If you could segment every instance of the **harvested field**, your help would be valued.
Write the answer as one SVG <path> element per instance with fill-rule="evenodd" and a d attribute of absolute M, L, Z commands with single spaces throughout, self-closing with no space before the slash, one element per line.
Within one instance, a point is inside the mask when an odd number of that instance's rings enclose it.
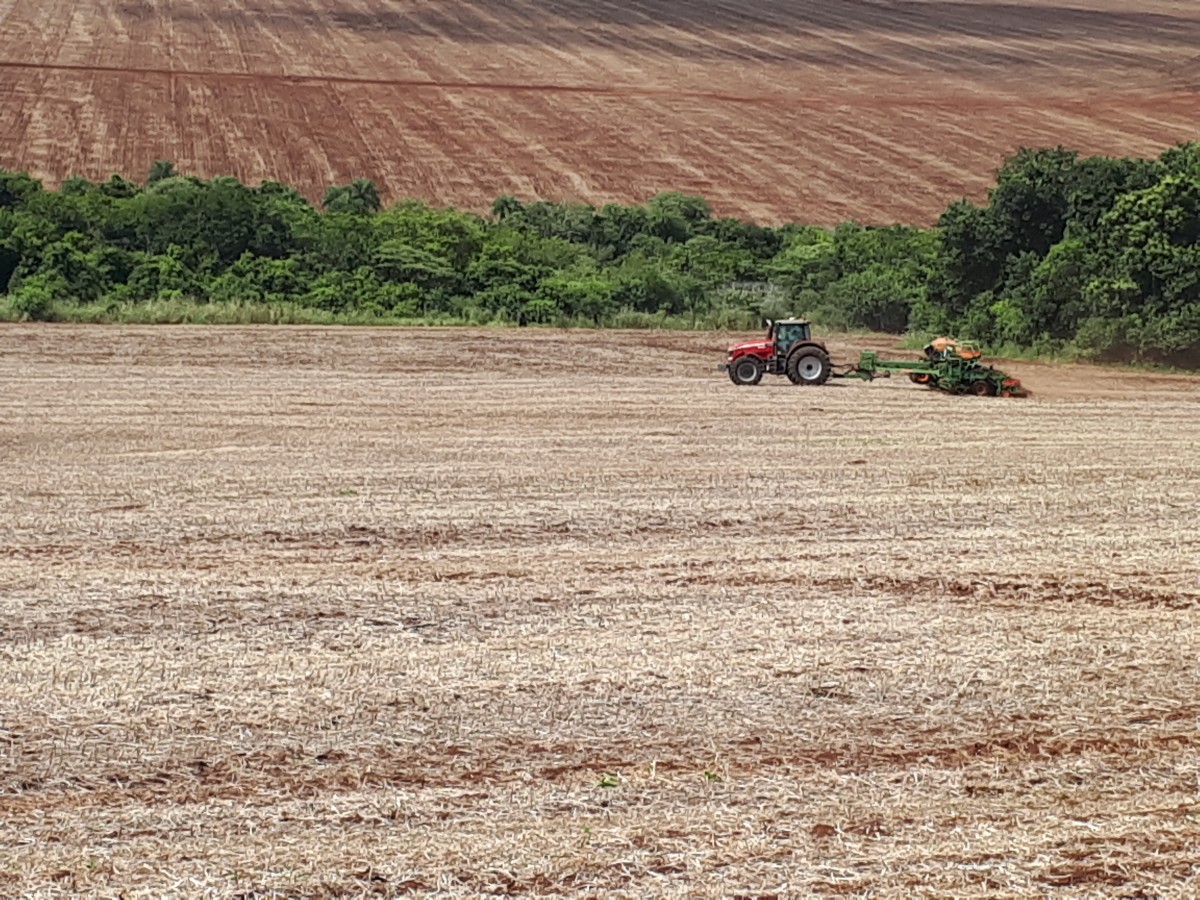
<path fill-rule="evenodd" d="M 942 397 L 903 382 L 738 389 L 713 370 L 727 336 L 559 332 L 21 327 L 0 330 L 0 896 L 231 897 L 506 893 L 632 896 L 1195 896 L 1200 887 L 1200 669 L 1200 536 L 1190 522 L 1200 504 L 1196 379 L 1070 367 L 1011 365 L 1039 394 L 1028 402 Z M 431 367 L 451 346 L 472 370 Z"/>
<path fill-rule="evenodd" d="M 287 181 L 318 198 L 329 183 L 374 177 L 392 199 L 405 195 L 482 211 L 502 192 L 526 198 L 638 201 L 664 189 L 708 196 L 718 211 L 765 221 L 930 223 L 954 198 L 982 195 L 1002 159 L 1020 146 L 1066 146 L 1090 153 L 1151 154 L 1194 135 L 1200 104 L 1200 6 L 1181 0 L 1100 0 L 1072 5 L 1052 0 L 767 0 L 755 4 L 718 0 L 681 4 L 664 0 L 516 0 L 499 5 L 478 0 L 233 0 L 223 5 L 184 0 L 0 0 L 0 166 L 27 169 L 53 184 L 72 173 L 102 179 L 115 170 L 140 179 L 156 158 L 171 158 L 185 171 Z"/>

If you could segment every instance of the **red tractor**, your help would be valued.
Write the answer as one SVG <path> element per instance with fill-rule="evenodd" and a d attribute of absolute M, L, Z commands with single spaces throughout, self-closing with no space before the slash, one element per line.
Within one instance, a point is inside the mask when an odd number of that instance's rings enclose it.
<path fill-rule="evenodd" d="M 756 385 L 764 374 L 786 375 L 793 384 L 818 386 L 827 382 L 832 373 L 831 361 L 824 342 L 812 340 L 810 322 L 797 319 L 785 319 L 768 323 L 766 339 L 735 344 L 728 349 L 726 362 L 718 368 L 726 371 L 734 385 Z"/>

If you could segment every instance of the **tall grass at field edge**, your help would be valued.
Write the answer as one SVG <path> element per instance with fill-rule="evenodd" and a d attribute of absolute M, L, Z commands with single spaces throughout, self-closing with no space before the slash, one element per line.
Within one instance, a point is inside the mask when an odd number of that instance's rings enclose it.
<path fill-rule="evenodd" d="M 472 311 L 470 316 L 399 316 L 377 311 L 332 311 L 288 303 L 203 302 L 174 298 L 119 304 L 58 302 L 37 317 L 40 321 L 77 324 L 198 325 L 274 325 L 443 327 L 447 326 L 516 328 L 521 324 L 510 318 Z M 590 318 L 558 316 L 549 321 L 524 323 L 530 327 L 695 331 L 737 330 L 758 331 L 763 325 L 756 315 L 738 310 L 721 309 L 704 315 L 680 315 L 652 314 L 629 310 L 618 311 L 598 323 Z M 0 297 L 0 322 L 21 322 L 32 320 L 26 311 L 17 307 L 9 297 Z"/>

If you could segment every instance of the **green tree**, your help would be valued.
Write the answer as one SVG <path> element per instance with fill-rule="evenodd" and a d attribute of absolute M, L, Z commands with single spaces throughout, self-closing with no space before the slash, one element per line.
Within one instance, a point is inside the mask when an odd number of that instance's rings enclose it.
<path fill-rule="evenodd" d="M 0 208 L 18 206 L 22 205 L 32 196 L 42 191 L 42 184 L 25 173 L 0 170 Z"/>
<path fill-rule="evenodd" d="M 534 293 L 518 284 L 500 282 L 476 292 L 475 298 L 480 308 L 488 313 L 490 317 L 510 322 L 523 322 L 524 311 L 536 298 Z"/>
<path fill-rule="evenodd" d="M 538 297 L 569 317 L 586 319 L 599 327 L 615 309 L 615 289 L 613 284 L 599 274 L 584 275 L 563 275 L 550 278 L 542 282 Z"/>
<path fill-rule="evenodd" d="M 294 188 L 275 181 L 264 180 L 255 191 L 260 195 L 293 207 L 298 207 L 308 210 L 312 208 L 306 197 Z"/>
<path fill-rule="evenodd" d="M 149 171 L 146 182 L 149 186 L 166 179 L 177 177 L 178 173 L 173 163 L 166 160 L 157 160 L 152 165 Z"/>
<path fill-rule="evenodd" d="M 493 202 L 492 209 L 492 215 L 495 220 L 499 222 L 503 222 L 511 218 L 518 217 L 523 213 L 524 208 L 521 202 L 515 197 L 508 195 L 502 195 Z"/>
<path fill-rule="evenodd" d="M 0 207 L 0 294 L 7 293 L 10 281 L 22 261 L 22 255 L 15 245 L 13 234 L 18 220 L 10 209 Z"/>
<path fill-rule="evenodd" d="M 598 261 L 605 262 L 621 258 L 631 251 L 635 239 L 647 234 L 649 218 L 647 211 L 644 207 L 628 207 L 617 204 L 607 204 L 593 216 L 589 240 Z"/>
<path fill-rule="evenodd" d="M 91 238 L 78 232 L 70 232 L 45 247 L 39 260 L 29 260 L 29 275 L 22 274 L 21 283 L 27 282 L 36 274 L 44 277 L 38 284 L 44 283 L 45 278 L 57 277 L 58 281 L 69 286 L 70 299 L 86 302 L 96 301 L 112 285 L 112 274 L 106 263 L 106 253 Z M 68 299 L 64 294 L 55 299 Z"/>
<path fill-rule="evenodd" d="M 28 321 L 54 321 L 57 316 L 56 307 L 62 301 L 68 299 L 72 288 L 58 272 L 43 272 L 25 279 L 12 293 L 9 303 L 11 309 L 22 319 Z"/>
<path fill-rule="evenodd" d="M 516 227 L 533 233 L 545 239 L 556 239 L 575 244 L 585 244 L 592 235 L 595 212 L 593 207 L 580 203 L 561 203 L 538 201 L 526 205 L 517 213 L 508 217 L 503 221 Z"/>
<path fill-rule="evenodd" d="M 201 295 L 200 280 L 184 263 L 185 251 L 177 245 L 171 245 L 163 255 L 143 255 L 133 268 L 125 283 L 127 287 L 126 298 L 133 300 L 150 300 L 165 296 L 185 296 L 196 297 Z"/>
<path fill-rule="evenodd" d="M 1169 175 L 1153 187 L 1122 196 L 1100 222 L 1096 243 L 1104 259 L 1109 261 L 1106 275 L 1130 279 L 1138 286 L 1142 307 L 1140 313 L 1163 314 L 1200 301 L 1200 179 L 1199 175 Z"/>
<path fill-rule="evenodd" d="M 308 283 L 297 260 L 268 258 L 246 253 L 224 272 L 212 280 L 206 290 L 211 300 L 242 303 L 275 303 L 295 301 L 307 292 Z M 164 275 L 179 279 L 185 272 L 173 265 Z"/>
<path fill-rule="evenodd" d="M 60 192 L 65 196 L 78 197 L 84 196 L 96 189 L 94 185 L 85 178 L 78 176 L 71 176 L 64 180 L 60 188 Z"/>
<path fill-rule="evenodd" d="M 922 285 L 881 264 L 875 264 L 862 271 L 847 274 L 826 289 L 823 303 L 809 314 L 829 326 L 845 330 L 864 329 L 901 334 L 908 327 L 911 310 L 922 297 L 923 289 Z"/>
<path fill-rule="evenodd" d="M 651 198 L 646 205 L 648 232 L 669 243 L 684 243 L 697 231 L 700 226 L 711 218 L 711 209 L 706 201 L 702 198 L 675 192 L 666 192 Z"/>
<path fill-rule="evenodd" d="M 1200 175 L 1200 142 L 1193 141 L 1180 144 L 1166 150 L 1161 155 L 1158 162 L 1162 169 L 1162 175 Z"/>
<path fill-rule="evenodd" d="M 307 257 L 311 267 L 319 274 L 335 271 L 353 271 L 370 263 L 373 252 L 379 241 L 371 221 L 365 217 L 349 213 L 326 213 L 306 218 L 298 222 L 295 227 L 295 251 Z"/>
<path fill-rule="evenodd" d="M 346 185 L 332 186 L 327 190 L 323 200 L 323 208 L 328 212 L 335 212 L 362 215 L 378 212 L 382 207 L 381 199 L 377 186 L 369 179 L 359 178 Z"/>
<path fill-rule="evenodd" d="M 393 240 L 385 242 L 376 249 L 373 259 L 375 272 L 382 281 L 413 284 L 433 300 L 440 300 L 456 288 L 460 276 L 447 260 L 424 249 Z"/>
<path fill-rule="evenodd" d="M 1022 252 L 1031 252 L 1043 257 L 1064 236 L 1070 213 L 1070 200 L 1079 179 L 1078 153 L 1059 148 L 1038 150 L 1022 149 L 1007 161 L 998 174 L 997 185 L 990 193 L 990 206 L 1002 229 L 1004 244 L 1010 255 Z"/>
<path fill-rule="evenodd" d="M 118 199 L 126 199 L 135 196 L 140 193 L 140 188 L 134 183 L 114 173 L 107 181 L 102 183 L 99 188 L 106 196 Z"/>
<path fill-rule="evenodd" d="M 696 235 L 679 248 L 674 258 L 680 268 L 686 271 L 710 288 L 724 285 L 739 279 L 751 277 L 756 269 L 755 259 L 751 253 L 735 245 L 731 245 L 709 235 Z"/>
<path fill-rule="evenodd" d="M 1027 290 L 1020 294 L 1021 302 L 1016 305 L 1021 318 L 1021 327 L 1006 334 L 1006 339 L 1013 343 L 1030 345 L 1042 336 L 1059 341 L 1069 340 L 1075 335 L 1087 311 L 1083 293 L 1094 266 L 1094 261 L 1086 245 L 1081 240 L 1066 240 L 1055 246 L 1032 272 Z"/>
<path fill-rule="evenodd" d="M 444 259 L 456 270 L 465 269 L 480 250 L 487 230 L 484 221 L 478 217 L 449 209 L 435 210 L 420 202 L 410 201 L 396 205 L 373 219 L 373 227 L 379 242 L 398 241 Z"/>

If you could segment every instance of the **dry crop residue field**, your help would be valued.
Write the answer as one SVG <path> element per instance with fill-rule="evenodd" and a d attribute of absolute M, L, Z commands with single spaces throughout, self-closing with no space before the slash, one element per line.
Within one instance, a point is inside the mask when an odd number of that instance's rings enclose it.
<path fill-rule="evenodd" d="M 1031 896 L 1056 889 L 1087 896 L 1195 896 L 1199 888 L 1200 538 L 1191 520 L 1200 505 L 1196 379 L 1065 367 L 1013 366 L 1039 394 L 1028 401 L 942 397 L 901 381 L 737 389 L 712 369 L 727 336 L 533 331 L 4 327 L 0 340 L 0 896 L 238 897 L 512 893 L 629 896 Z"/>
<path fill-rule="evenodd" d="M 768 221 L 929 223 L 957 196 L 981 197 L 1001 159 L 1023 144 L 1114 154 L 1152 154 L 1195 135 L 1200 90 L 1200 5 L 1190 0 L 1007 0 L 760 0 L 509 0 L 228 0 L 0 0 L 0 166 L 28 169 L 53 183 L 71 174 L 104 179 L 114 170 L 141 179 L 155 158 L 172 159 L 185 171 L 287 181 L 318 199 L 328 183 L 372 176 L 392 198 L 408 195 L 482 211 L 502 192 L 532 198 L 639 201 L 661 190 L 683 190 L 708 196 L 718 211 Z"/>

